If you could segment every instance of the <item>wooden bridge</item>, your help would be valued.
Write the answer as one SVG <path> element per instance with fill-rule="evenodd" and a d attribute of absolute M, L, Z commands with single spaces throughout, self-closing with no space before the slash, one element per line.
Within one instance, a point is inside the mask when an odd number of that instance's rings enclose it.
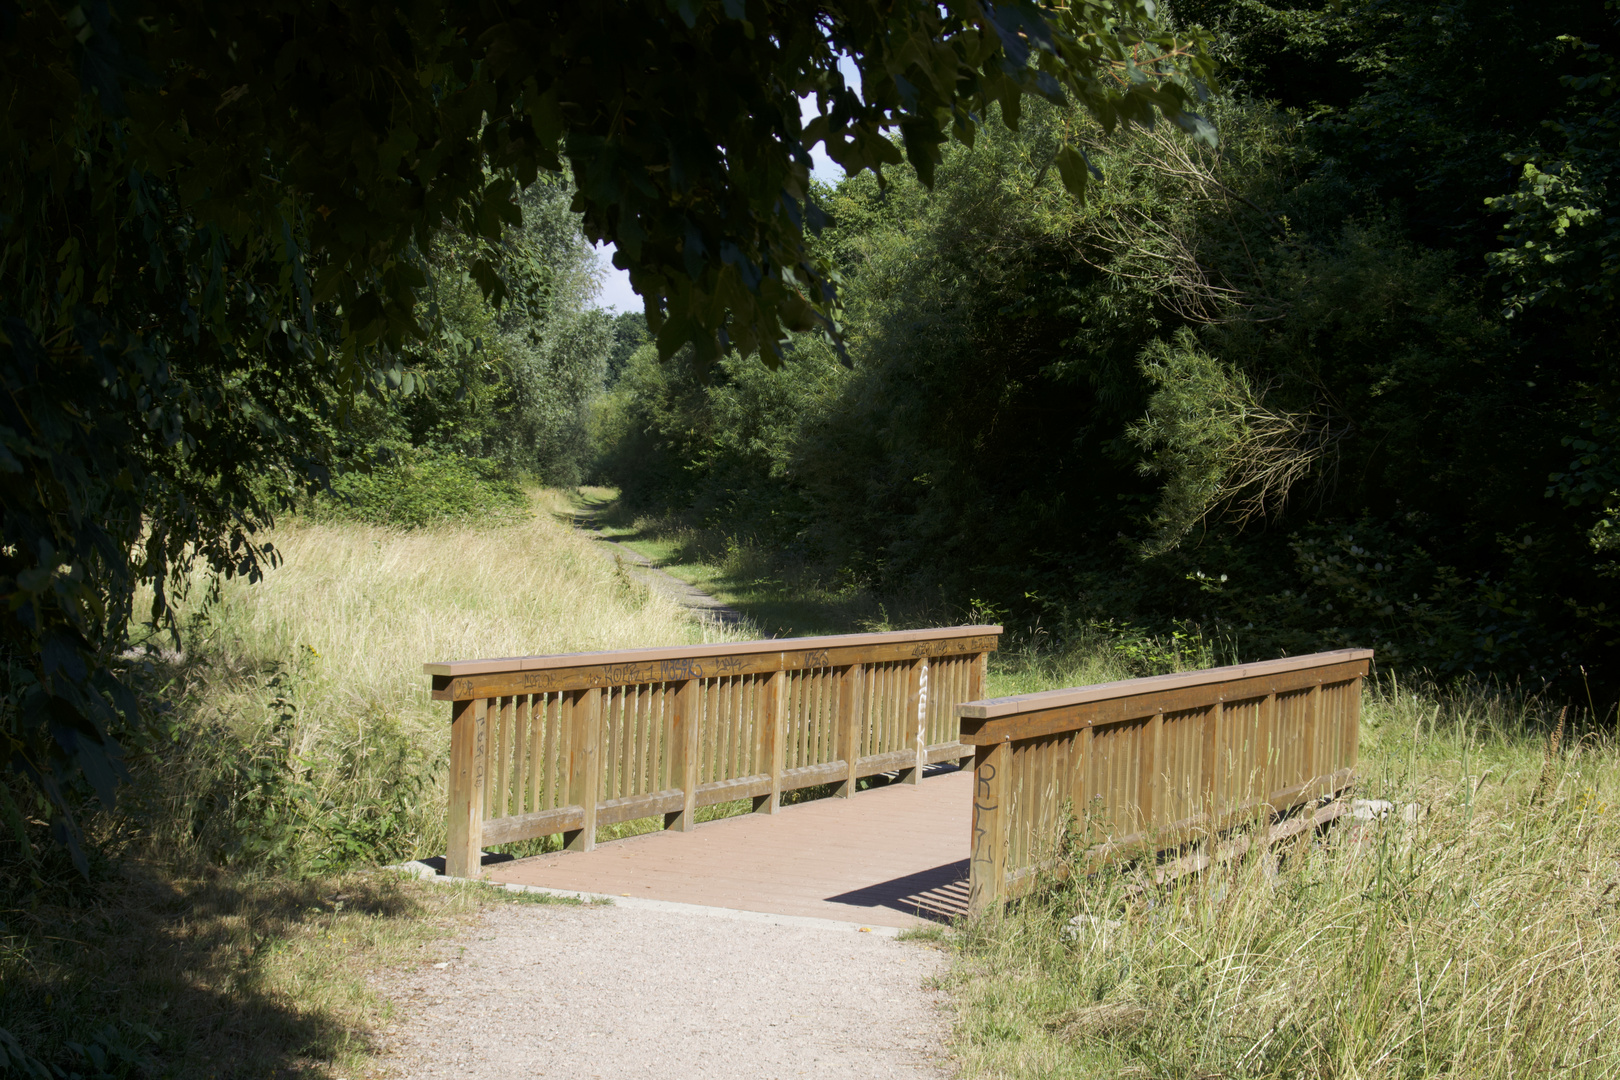
<path fill-rule="evenodd" d="M 987 656 L 997 646 L 999 625 L 429 664 L 434 696 L 452 703 L 448 873 L 563 889 L 900 926 L 963 915 L 1026 889 L 1057 861 L 1061 842 L 1097 861 L 1195 846 L 1242 822 L 1280 816 L 1345 788 L 1354 770 L 1362 682 L 1372 653 L 1352 650 L 1000 699 L 984 700 Z M 485 866 L 483 847 L 561 833 L 564 852 Z M 596 847 L 600 826 L 661 817 L 663 830 Z M 697 825 L 698 807 L 750 799 L 754 813 Z M 837 797 L 783 804 L 808 787 Z M 860 791 L 866 776 L 888 781 Z"/>

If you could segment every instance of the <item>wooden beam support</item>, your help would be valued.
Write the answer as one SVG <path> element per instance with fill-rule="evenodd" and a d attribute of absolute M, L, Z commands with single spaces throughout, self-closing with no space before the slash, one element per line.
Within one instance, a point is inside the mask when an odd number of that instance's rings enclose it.
<path fill-rule="evenodd" d="M 487 703 L 485 699 L 454 701 L 452 708 L 449 778 L 449 811 L 446 871 L 451 877 L 479 877 L 483 837 L 485 748 Z"/>
<path fill-rule="evenodd" d="M 568 802 L 582 807 L 583 817 L 579 828 L 563 833 L 566 850 L 583 852 L 594 850 L 598 807 L 602 793 L 603 752 L 600 743 L 602 690 L 591 689 L 571 693 L 565 699 L 565 722 L 573 724 L 568 769 Z"/>
<path fill-rule="evenodd" d="M 694 828 L 698 779 L 700 726 L 698 680 L 689 679 L 680 683 L 673 696 L 673 713 L 671 727 L 671 781 L 684 793 L 680 809 L 665 813 L 665 828 L 676 831 L 690 831 Z"/>
<path fill-rule="evenodd" d="M 969 914 L 981 913 L 1001 899 L 1005 887 L 1009 817 L 1006 806 L 1010 771 L 1011 743 L 978 748 L 975 755 L 975 775 L 969 863 Z"/>
<path fill-rule="evenodd" d="M 761 729 L 760 759 L 764 764 L 770 780 L 770 789 L 767 793 L 754 797 L 753 813 L 775 814 L 779 809 L 784 767 L 786 734 L 786 673 L 779 671 L 771 674 L 761 692 L 760 711 L 756 721 Z"/>

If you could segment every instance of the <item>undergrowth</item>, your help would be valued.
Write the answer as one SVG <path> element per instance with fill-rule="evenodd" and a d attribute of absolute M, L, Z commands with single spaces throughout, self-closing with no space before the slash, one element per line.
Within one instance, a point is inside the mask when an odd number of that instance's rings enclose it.
<path fill-rule="evenodd" d="M 509 524 L 527 518 L 529 500 L 523 489 L 510 478 L 508 468 L 495 460 L 406 447 L 398 448 L 392 459 L 365 472 L 344 473 L 333 478 L 330 492 L 317 495 L 304 510 L 306 517 L 325 524 L 350 521 L 371 525 L 410 529 L 457 523 L 489 525 Z"/>

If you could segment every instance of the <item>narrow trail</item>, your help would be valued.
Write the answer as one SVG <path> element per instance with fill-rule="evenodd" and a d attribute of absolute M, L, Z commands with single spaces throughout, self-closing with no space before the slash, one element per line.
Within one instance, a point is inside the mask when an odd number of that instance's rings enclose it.
<path fill-rule="evenodd" d="M 742 612 L 718 600 L 694 586 L 660 569 L 652 560 L 624 544 L 606 535 L 598 523 L 597 515 L 589 512 L 578 512 L 573 517 L 573 527 L 595 540 L 594 546 L 606 557 L 619 563 L 632 578 L 672 599 L 700 619 L 727 628 L 737 628 L 748 621 Z"/>

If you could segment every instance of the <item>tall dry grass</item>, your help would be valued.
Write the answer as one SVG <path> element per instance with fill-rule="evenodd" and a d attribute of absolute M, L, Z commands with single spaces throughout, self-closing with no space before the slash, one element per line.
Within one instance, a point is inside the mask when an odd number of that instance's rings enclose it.
<path fill-rule="evenodd" d="M 184 630 L 181 659 L 159 660 L 159 697 L 174 704 L 172 741 L 145 755 L 135 802 L 149 842 L 212 861 L 255 860 L 285 868 L 335 869 L 344 865 L 441 853 L 444 845 L 444 769 L 448 740 L 446 706 L 430 700 L 424 661 L 555 653 L 722 640 L 728 632 L 697 622 L 670 600 L 635 582 L 572 528 L 562 493 L 534 492 L 534 513 L 520 524 L 484 529 L 456 525 L 409 532 L 356 524 L 320 524 L 292 518 L 269 538 L 283 559 L 260 583 L 196 581 L 180 610 Z"/>
<path fill-rule="evenodd" d="M 1620 754 L 1609 731 L 1571 731 L 1553 741 L 1548 706 L 1516 695 L 1475 690 L 1436 694 L 1387 685 L 1368 694 L 1357 796 L 1389 800 L 1396 811 L 1379 821 L 1345 822 L 1274 853 L 1158 888 L 1137 867 L 1077 878 L 970 930 L 951 984 L 959 1006 L 958 1046 L 970 1075 L 988 1077 L 1274 1077 L 1370 1080 L 1437 1076 L 1479 1078 L 1620 1076 Z"/>
<path fill-rule="evenodd" d="M 270 538 L 285 558 L 261 583 L 196 581 L 181 609 L 182 640 L 153 639 L 144 686 L 151 722 L 125 733 L 136 782 L 122 793 L 118 810 L 92 819 L 92 881 L 82 881 L 59 857 L 49 888 L 33 889 L 0 873 L 0 1050 L 19 1047 L 68 1076 L 370 1076 L 390 1008 L 367 979 L 378 970 L 450 958 L 444 937 L 467 928 L 480 908 L 513 894 L 477 888 L 451 890 L 374 873 L 376 863 L 443 852 L 447 706 L 430 701 L 423 661 L 692 642 L 718 635 L 624 575 L 571 528 L 559 493 L 537 492 L 530 520 L 494 528 L 443 527 L 410 533 L 358 525 L 288 521 Z"/>

